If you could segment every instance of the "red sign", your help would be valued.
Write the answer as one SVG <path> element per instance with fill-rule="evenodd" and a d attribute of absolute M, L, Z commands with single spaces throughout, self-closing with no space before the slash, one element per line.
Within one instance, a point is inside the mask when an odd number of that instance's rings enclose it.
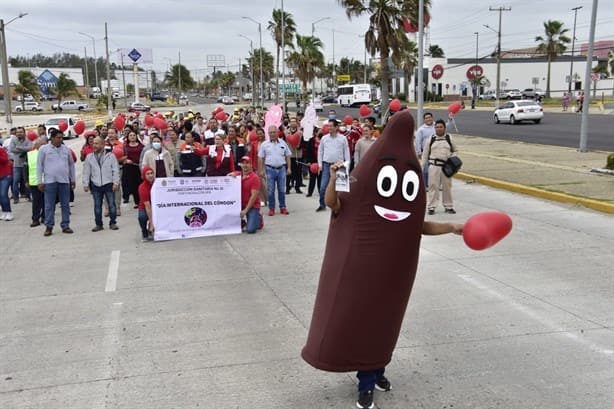
<path fill-rule="evenodd" d="M 470 67 L 469 68 L 466 73 L 466 77 L 470 80 L 471 80 L 477 77 L 481 77 L 483 74 L 483 68 L 478 65 L 474 65 Z"/>
<path fill-rule="evenodd" d="M 432 78 L 436 80 L 438 80 L 443 76 L 444 70 L 443 66 L 439 64 L 436 64 L 432 69 Z"/>
<path fill-rule="evenodd" d="M 446 89 L 449 89 L 450 85 L 448 82 L 447 84 L 445 84 Z"/>

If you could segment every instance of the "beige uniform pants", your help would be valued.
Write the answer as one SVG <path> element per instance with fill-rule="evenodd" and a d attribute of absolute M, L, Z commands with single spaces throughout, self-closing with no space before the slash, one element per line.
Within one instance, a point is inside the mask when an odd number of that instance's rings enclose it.
<path fill-rule="evenodd" d="M 442 171 L 442 167 L 430 164 L 428 170 L 428 175 L 429 179 L 427 208 L 435 210 L 439 203 L 439 187 L 442 186 L 443 200 L 443 205 L 445 209 L 453 209 L 453 204 L 451 191 L 452 185 L 452 179 L 444 175 Z"/>

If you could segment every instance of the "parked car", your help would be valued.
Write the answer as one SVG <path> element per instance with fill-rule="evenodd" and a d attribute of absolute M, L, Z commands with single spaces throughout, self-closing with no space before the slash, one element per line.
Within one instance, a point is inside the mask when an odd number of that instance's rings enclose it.
<path fill-rule="evenodd" d="M 76 110 L 80 111 L 84 110 L 88 108 L 88 104 L 84 103 L 81 103 L 74 100 L 66 100 L 64 101 L 63 101 L 59 104 L 54 104 L 52 105 L 52 109 L 53 111 Z"/>
<path fill-rule="evenodd" d="M 151 95 L 150 100 L 153 101 L 159 101 L 166 102 L 167 98 L 168 97 L 160 92 L 153 92 Z"/>
<path fill-rule="evenodd" d="M 510 101 L 506 102 L 494 111 L 493 118 L 494 122 L 498 124 L 501 122 L 508 122 L 511 124 L 516 124 L 522 121 L 532 121 L 536 124 L 540 123 L 544 115 L 542 107 L 533 100 L 520 100 L 516 101 Z"/>
<path fill-rule="evenodd" d="M 536 97 L 544 97 L 545 95 L 545 91 L 541 89 L 537 88 L 527 88 L 522 91 L 522 98 L 527 99 L 532 99 Z"/>
<path fill-rule="evenodd" d="M 252 93 L 250 92 L 246 93 L 243 94 L 243 99 L 246 100 L 251 100 L 252 98 Z"/>
<path fill-rule="evenodd" d="M 231 98 L 232 98 L 234 102 L 239 102 L 240 100 L 239 96 L 235 95 L 232 95 Z"/>
<path fill-rule="evenodd" d="M 502 91 L 502 93 L 501 97 L 504 99 L 509 99 L 507 100 L 514 99 L 522 99 L 522 94 L 519 89 L 506 89 Z"/>
<path fill-rule="evenodd" d="M 315 98 L 313 101 L 314 109 L 315 107 L 316 112 L 322 112 L 324 108 L 322 102 L 320 98 Z"/>
<path fill-rule="evenodd" d="M 64 121 L 68 124 L 68 128 L 64 133 L 65 137 L 69 138 L 76 135 L 74 129 L 75 120 L 69 116 L 61 116 L 55 117 L 50 119 L 45 122 L 45 127 L 48 137 L 50 129 L 54 128 L 59 130 L 59 126 L 60 121 Z"/>
<path fill-rule="evenodd" d="M 186 107 L 189 103 L 188 98 L 187 96 L 182 94 L 179 98 L 179 104 L 182 105 L 186 105 Z"/>
<path fill-rule="evenodd" d="M 151 109 L 151 107 L 140 102 L 132 102 L 128 107 L 128 112 L 136 112 L 134 111 L 149 112 Z"/>
<path fill-rule="evenodd" d="M 482 100 L 496 100 L 496 90 L 488 90 L 479 96 L 479 99 Z"/>
<path fill-rule="evenodd" d="M 226 105 L 230 105 L 234 104 L 234 103 L 233 99 L 229 96 L 223 96 L 217 101 Z"/>
<path fill-rule="evenodd" d="M 335 96 L 325 96 L 321 98 L 322 103 L 337 103 L 337 97 Z"/>
<path fill-rule="evenodd" d="M 15 111 L 17 112 L 26 111 L 31 111 L 35 112 L 39 111 L 43 111 L 43 109 L 37 102 L 31 101 L 25 101 L 22 108 L 22 105 L 20 104 L 15 107 Z"/>

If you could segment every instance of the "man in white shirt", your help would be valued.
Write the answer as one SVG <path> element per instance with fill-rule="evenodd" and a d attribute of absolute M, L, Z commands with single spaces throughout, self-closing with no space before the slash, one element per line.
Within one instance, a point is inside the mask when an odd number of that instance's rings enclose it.
<path fill-rule="evenodd" d="M 416 153 L 419 159 L 421 157 L 426 143 L 427 145 L 430 141 L 432 136 L 435 135 L 435 129 L 433 117 L 432 113 L 426 111 L 423 116 L 424 124 L 420 126 L 416 132 L 415 141 L 415 147 Z M 429 164 L 427 160 L 423 166 L 423 175 L 425 186 L 428 187 L 428 174 Z"/>

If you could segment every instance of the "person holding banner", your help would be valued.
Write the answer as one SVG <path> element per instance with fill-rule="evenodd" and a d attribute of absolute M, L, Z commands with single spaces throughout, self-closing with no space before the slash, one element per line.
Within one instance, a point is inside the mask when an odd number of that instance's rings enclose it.
<path fill-rule="evenodd" d="M 260 185 L 261 185 L 259 176 L 253 172 L 252 159 L 248 156 L 243 156 L 240 160 L 240 164 L 242 171 L 241 194 L 241 205 L 242 209 L 240 214 L 241 219 L 246 218 L 246 230 L 248 234 L 253 234 L 258 230 L 263 228 L 263 218 L 260 212 L 260 199 L 259 201 Z M 233 175 L 237 175 L 238 172 L 234 172 Z"/>
<path fill-rule="evenodd" d="M 155 178 L 154 170 L 148 166 L 144 166 L 142 172 L 142 177 L 143 181 L 139 186 L 138 190 L 139 194 L 138 219 L 141 228 L 142 238 L 144 242 L 153 240 L 154 227 L 153 222 L 151 202 L 151 191 Z"/>
<path fill-rule="evenodd" d="M 268 196 L 269 216 L 274 216 L 275 212 L 275 189 L 277 185 L 280 214 L 288 215 L 285 200 L 286 176 L 291 176 L 291 164 L 290 160 L 291 152 L 286 142 L 278 138 L 278 130 L 275 125 L 271 125 L 268 129 L 270 140 L 262 143 L 259 148 L 258 153 L 258 167 L 261 178 L 266 174 L 268 190 Z"/>

